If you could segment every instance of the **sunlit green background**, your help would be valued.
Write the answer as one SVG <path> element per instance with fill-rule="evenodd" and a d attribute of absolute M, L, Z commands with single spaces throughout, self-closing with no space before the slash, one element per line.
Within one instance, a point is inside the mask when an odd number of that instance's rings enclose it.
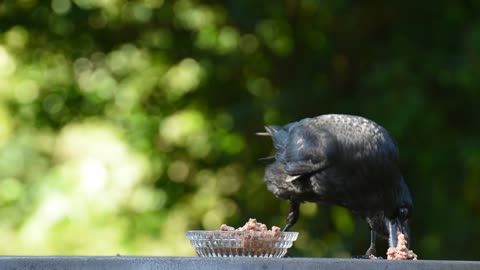
<path fill-rule="evenodd" d="M 219 1 L 104 0 L 2 0 L 0 9 L 0 254 L 157 255 L 195 255 L 184 234 L 188 229 L 216 229 L 223 223 L 240 227 L 250 216 L 270 225 L 283 225 L 288 205 L 269 194 L 262 182 L 264 168 L 255 159 L 272 154 L 269 138 L 253 136 L 266 124 L 280 124 L 325 113 L 345 113 L 363 115 L 385 126 L 399 143 L 403 171 L 414 197 L 415 211 L 412 223 L 412 247 L 423 259 L 480 259 L 480 54 L 480 1 L 433 1 L 274 0 L 268 1 L 240 0 Z M 293 228 L 301 233 L 292 251 L 293 256 L 347 257 L 364 252 L 368 246 L 369 234 L 366 224 L 342 208 L 305 203 L 299 223 Z"/>

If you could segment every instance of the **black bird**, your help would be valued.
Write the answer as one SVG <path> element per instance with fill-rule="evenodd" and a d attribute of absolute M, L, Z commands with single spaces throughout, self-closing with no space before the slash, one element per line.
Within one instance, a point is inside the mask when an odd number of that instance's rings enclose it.
<path fill-rule="evenodd" d="M 277 197 L 291 202 L 285 231 L 297 222 L 299 215 L 299 207 L 302 202 L 329 203 L 343 206 L 367 220 L 371 230 L 371 244 L 365 255 L 376 255 L 375 244 L 376 235 L 388 238 L 390 246 L 396 246 L 398 232 L 402 232 L 408 237 L 407 222 L 412 212 L 413 205 L 410 193 L 399 169 L 399 153 L 395 142 L 384 128 L 370 120 L 358 116 L 335 114 L 328 114 L 291 123 L 284 126 L 266 126 L 266 132 L 257 134 L 271 136 L 276 150 L 275 155 L 261 160 L 268 163 L 264 177 L 268 189 Z"/>

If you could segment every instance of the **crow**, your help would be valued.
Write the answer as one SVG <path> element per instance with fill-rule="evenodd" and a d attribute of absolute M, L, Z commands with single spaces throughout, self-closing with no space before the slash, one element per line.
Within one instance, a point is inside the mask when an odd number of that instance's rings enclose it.
<path fill-rule="evenodd" d="M 271 136 L 276 155 L 261 159 L 267 165 L 263 179 L 269 191 L 278 198 L 290 201 L 290 207 L 284 232 L 288 230 L 297 222 L 300 212 L 299 208 L 301 203 L 308 202 L 333 204 L 343 206 L 366 220 L 370 228 L 370 246 L 364 255 L 376 255 L 375 243 L 377 235 L 389 240 L 389 246 L 393 247 L 397 246 L 397 235 L 400 231 L 408 238 L 408 220 L 412 213 L 413 202 L 410 193 L 399 168 L 399 153 L 397 145 L 385 129 L 371 120 L 358 116 L 339 114 L 329 114 L 301 120 L 282 126 L 265 126 L 266 131 L 256 134 Z"/>

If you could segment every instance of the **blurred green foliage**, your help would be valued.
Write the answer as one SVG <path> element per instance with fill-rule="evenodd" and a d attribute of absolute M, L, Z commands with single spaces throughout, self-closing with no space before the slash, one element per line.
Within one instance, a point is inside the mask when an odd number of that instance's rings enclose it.
<path fill-rule="evenodd" d="M 280 124 L 325 113 L 350 113 L 371 118 L 388 129 L 400 144 L 402 169 L 415 199 L 412 246 L 422 259 L 479 259 L 480 219 L 480 139 L 479 135 L 480 101 L 480 1 L 381 1 L 287 0 L 283 1 L 109 0 L 5 0 L 0 3 L 0 226 L 0 254 L 189 255 L 195 254 L 183 234 L 189 229 L 215 229 L 223 222 L 239 227 L 251 216 L 271 225 L 283 225 L 288 205 L 272 196 L 262 183 L 263 167 L 255 160 L 272 152 L 270 140 L 252 135 L 266 124 Z M 366 224 L 342 208 L 323 205 L 304 204 L 300 221 L 294 228 L 302 233 L 291 254 L 298 256 L 325 256 L 344 257 L 364 252 L 368 245 L 369 233 Z"/>

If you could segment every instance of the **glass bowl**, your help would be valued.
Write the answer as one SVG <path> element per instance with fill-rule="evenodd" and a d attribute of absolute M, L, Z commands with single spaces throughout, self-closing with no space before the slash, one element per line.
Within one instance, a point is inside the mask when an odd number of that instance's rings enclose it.
<path fill-rule="evenodd" d="M 298 232 L 279 232 L 275 233 L 271 232 L 253 231 L 211 231 L 194 230 L 187 231 L 186 235 L 196 249 L 197 254 L 201 257 L 234 257 L 238 256 L 253 257 L 283 257 L 291 246 L 298 236 Z"/>

